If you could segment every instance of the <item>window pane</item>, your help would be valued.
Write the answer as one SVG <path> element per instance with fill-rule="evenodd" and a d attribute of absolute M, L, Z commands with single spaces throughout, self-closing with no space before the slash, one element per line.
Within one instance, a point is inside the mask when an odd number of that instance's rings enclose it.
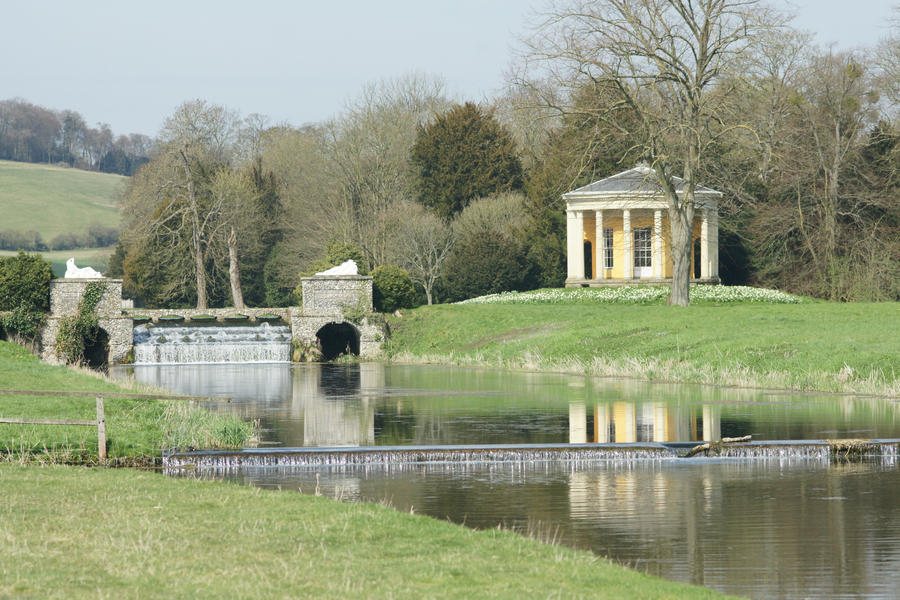
<path fill-rule="evenodd" d="M 613 228 L 605 228 L 603 232 L 604 234 L 604 249 L 605 269 L 612 269 L 614 264 L 613 243 Z"/>
<path fill-rule="evenodd" d="M 639 228 L 634 230 L 634 267 L 652 267 L 651 235 L 651 228 Z"/>

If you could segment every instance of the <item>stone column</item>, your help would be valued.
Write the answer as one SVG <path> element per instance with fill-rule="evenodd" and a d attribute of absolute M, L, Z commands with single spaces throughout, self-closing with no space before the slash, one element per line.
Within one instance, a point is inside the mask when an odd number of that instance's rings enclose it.
<path fill-rule="evenodd" d="M 567 211 L 567 282 L 579 281 L 584 279 L 584 240 L 583 211 Z"/>
<path fill-rule="evenodd" d="M 623 226 L 624 245 L 623 279 L 633 279 L 634 272 L 633 236 L 631 227 L 630 210 L 626 209 L 623 212 Z"/>
<path fill-rule="evenodd" d="M 595 210 L 595 260 L 597 279 L 605 279 L 605 248 L 603 230 L 603 210 Z"/>
<path fill-rule="evenodd" d="M 702 209 L 701 240 L 701 279 L 707 279 L 709 276 L 709 222 L 709 209 Z"/>
<path fill-rule="evenodd" d="M 653 271 L 653 276 L 658 279 L 663 277 L 662 262 L 662 219 L 661 210 L 654 210 L 653 251 L 652 261 Z"/>
<path fill-rule="evenodd" d="M 719 264 L 718 255 L 718 219 L 717 208 L 708 209 L 709 229 L 709 257 L 708 261 L 709 265 L 708 269 L 710 278 L 718 278 L 719 274 L 718 268 Z"/>

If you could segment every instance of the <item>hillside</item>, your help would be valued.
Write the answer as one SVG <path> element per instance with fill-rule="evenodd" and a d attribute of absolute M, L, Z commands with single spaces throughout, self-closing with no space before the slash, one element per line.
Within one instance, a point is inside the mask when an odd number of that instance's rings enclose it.
<path fill-rule="evenodd" d="M 0 161 L 0 205 L 3 211 L 3 217 L 0 221 L 0 230 L 28 231 L 32 230 L 39 231 L 46 243 L 60 233 L 83 233 L 91 222 L 97 222 L 110 227 L 120 227 L 120 212 L 117 200 L 128 178 L 122 176 L 47 165 L 6 161 Z"/>

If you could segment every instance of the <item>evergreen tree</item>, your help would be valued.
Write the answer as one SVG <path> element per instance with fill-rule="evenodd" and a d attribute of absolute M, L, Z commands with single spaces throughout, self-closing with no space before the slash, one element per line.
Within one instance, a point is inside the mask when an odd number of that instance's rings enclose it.
<path fill-rule="evenodd" d="M 432 124 L 419 128 L 417 138 L 411 152 L 411 163 L 417 171 L 416 188 L 419 201 L 445 219 L 449 219 L 462 210 L 471 200 L 501 192 L 521 189 L 523 184 L 522 168 L 510 133 L 489 113 L 485 113 L 472 102 L 453 107 L 445 113 L 438 116 Z"/>

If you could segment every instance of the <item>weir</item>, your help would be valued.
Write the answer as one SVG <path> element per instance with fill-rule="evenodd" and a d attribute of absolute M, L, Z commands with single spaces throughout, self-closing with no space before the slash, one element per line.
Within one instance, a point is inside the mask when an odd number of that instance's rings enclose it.
<path fill-rule="evenodd" d="M 236 470 L 245 467 L 324 467 L 350 465 L 372 465 L 440 463 L 536 462 L 547 461 L 576 462 L 585 461 L 609 461 L 626 462 L 656 460 L 697 460 L 697 458 L 682 458 L 696 443 L 670 443 L 473 445 L 469 446 L 401 446 L 334 448 L 269 448 L 234 450 L 172 452 L 163 457 L 163 467 L 174 470 L 187 468 L 210 469 L 221 471 Z M 745 443 L 713 450 L 708 456 L 723 458 L 833 461 L 878 459 L 897 462 L 900 439 L 886 440 L 852 440 L 770 441 Z"/>
<path fill-rule="evenodd" d="M 289 362 L 291 358 L 291 329 L 284 321 L 270 322 L 256 322 L 220 323 L 216 322 L 166 323 L 145 323 L 134 326 L 134 364 L 173 364 L 239 362 L 251 363 L 274 362 Z"/>

